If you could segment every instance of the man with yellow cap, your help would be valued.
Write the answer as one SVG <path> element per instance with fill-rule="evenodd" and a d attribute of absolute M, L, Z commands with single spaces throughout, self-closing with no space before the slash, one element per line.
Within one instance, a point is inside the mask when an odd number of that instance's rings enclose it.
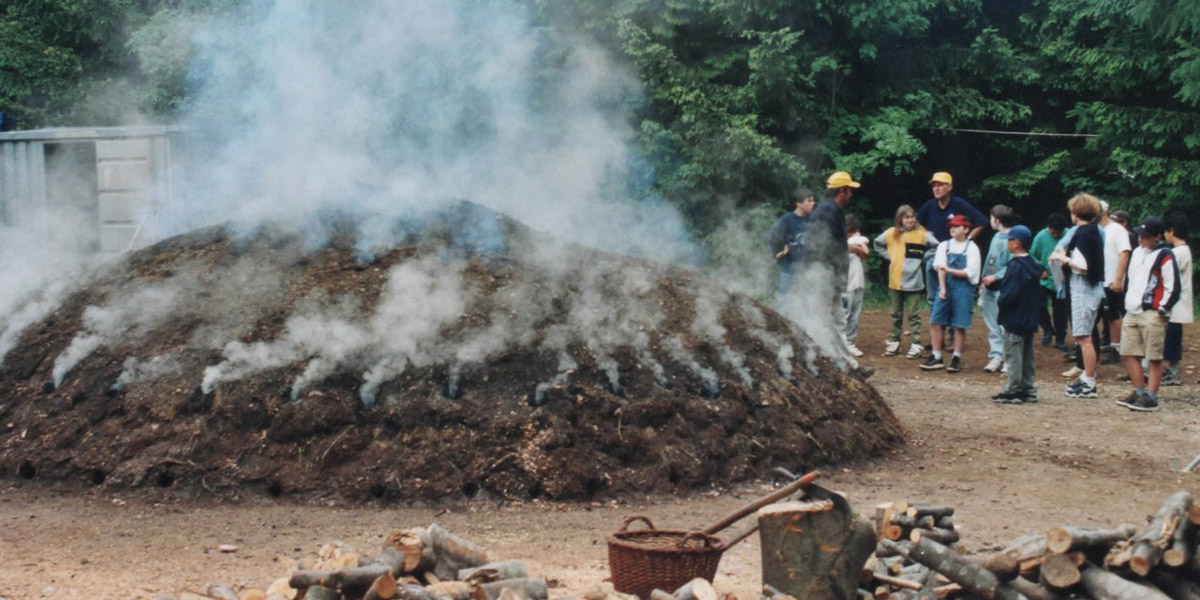
<path fill-rule="evenodd" d="M 842 292 L 845 288 L 849 265 L 848 248 L 843 209 L 849 204 L 853 197 L 854 190 L 861 186 L 848 172 L 840 171 L 832 174 L 826 181 L 827 199 L 816 208 L 811 215 L 807 241 L 807 264 L 810 272 L 821 267 L 828 270 L 829 282 L 813 282 L 828 285 L 815 294 L 813 300 L 822 304 L 811 313 L 820 317 L 816 325 L 822 328 L 822 336 L 837 354 L 836 358 L 842 359 L 859 375 L 865 378 L 873 374 L 874 369 L 859 366 L 850 349 L 844 334 L 847 316 L 842 306 Z"/>
<path fill-rule="evenodd" d="M 958 215 L 965 217 L 972 224 L 967 239 L 974 240 L 989 223 L 988 218 L 971 204 L 960 197 L 952 195 L 953 179 L 949 172 L 938 172 L 933 174 L 929 182 L 934 197 L 926 202 L 916 213 L 917 221 L 940 242 L 945 241 L 950 238 L 948 223 L 951 218 Z M 927 300 L 932 303 L 938 291 L 938 280 L 936 272 L 932 267 L 933 260 L 926 260 L 926 284 Z"/>

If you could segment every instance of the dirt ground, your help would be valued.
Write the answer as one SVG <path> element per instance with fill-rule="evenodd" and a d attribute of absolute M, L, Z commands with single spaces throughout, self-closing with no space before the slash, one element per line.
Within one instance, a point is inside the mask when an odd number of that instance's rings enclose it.
<path fill-rule="evenodd" d="M 0 490 L 0 598 L 152 598 L 158 593 L 202 589 L 212 582 L 263 588 L 287 572 L 289 559 L 313 555 L 323 543 L 339 539 L 369 555 L 390 529 L 438 523 L 487 547 L 494 557 L 526 560 L 532 573 L 552 581 L 552 597 L 578 596 L 596 585 L 608 585 L 605 538 L 628 515 L 647 515 L 661 528 L 688 528 L 706 525 L 770 489 L 769 482 L 727 490 L 700 490 L 686 496 L 627 498 L 586 504 L 506 503 L 484 499 L 441 506 L 418 503 L 408 506 L 297 505 L 257 495 L 218 503 L 211 500 L 152 502 L 101 490 L 67 495 L 30 483 L 9 478 Z M 1186 385 L 1164 389 L 1162 411 L 1141 415 L 1116 406 L 1113 401 L 1128 389 L 1115 366 L 1102 367 L 1100 399 L 1069 399 L 1062 394 L 1064 362 L 1060 353 L 1039 346 L 1038 367 L 1041 400 L 1037 405 L 997 406 L 986 399 L 999 390 L 1001 376 L 982 373 L 984 340 L 980 323 L 970 332 L 963 373 L 920 372 L 916 361 L 879 356 L 890 321 L 885 313 L 867 312 L 858 345 L 869 352 L 863 363 L 879 369 L 872 381 L 908 429 L 909 445 L 884 458 L 825 470 L 822 483 L 847 494 L 855 508 L 866 513 L 874 503 L 895 499 L 926 500 L 957 506 L 956 521 L 969 551 L 1002 544 L 1020 534 L 1064 524 L 1097 525 L 1143 522 L 1169 493 L 1181 489 L 1200 494 L 1200 474 L 1180 474 L 1179 468 L 1200 452 L 1200 375 L 1195 371 L 1200 327 L 1186 329 Z M 724 554 L 715 587 L 750 599 L 760 584 L 759 548 L 755 537 Z M 216 550 L 219 544 L 236 544 L 239 551 L 227 555 Z"/>

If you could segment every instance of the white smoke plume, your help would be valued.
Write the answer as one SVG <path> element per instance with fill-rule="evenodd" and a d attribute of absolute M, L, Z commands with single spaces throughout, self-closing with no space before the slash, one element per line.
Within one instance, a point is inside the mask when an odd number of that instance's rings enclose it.
<path fill-rule="evenodd" d="M 135 357 L 128 357 L 123 364 L 123 370 L 112 388 L 117 391 L 123 390 L 130 384 L 155 379 L 166 376 L 180 375 L 183 371 L 183 367 L 177 356 L 155 356 L 148 360 L 141 360 Z"/>
<path fill-rule="evenodd" d="M 719 381 L 716 373 L 711 369 L 700 364 L 694 355 L 689 351 L 678 337 L 673 336 L 663 340 L 663 345 L 668 351 L 672 359 L 686 367 L 701 380 L 703 391 L 708 397 L 716 397 L 719 391 Z"/>
<path fill-rule="evenodd" d="M 53 384 L 56 388 L 60 386 L 67 373 L 99 347 L 111 345 L 127 335 L 138 336 L 150 331 L 175 314 L 180 300 L 180 289 L 170 285 L 150 285 L 133 291 L 127 296 L 116 299 L 103 306 L 89 306 L 83 312 L 83 330 L 76 335 L 66 350 L 55 359 L 52 371 Z"/>

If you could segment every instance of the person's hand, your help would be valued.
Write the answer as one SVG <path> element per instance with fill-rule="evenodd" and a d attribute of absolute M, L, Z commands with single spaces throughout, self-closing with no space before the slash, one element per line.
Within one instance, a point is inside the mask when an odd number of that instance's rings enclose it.
<path fill-rule="evenodd" d="M 1043 279 L 1048 279 L 1050 276 L 1048 272 L 1044 271 L 1043 271 L 1040 278 Z"/>
<path fill-rule="evenodd" d="M 781 259 L 789 254 L 790 249 L 790 245 L 785 245 L 783 250 L 776 254 L 775 257 L 777 259 Z"/>
<path fill-rule="evenodd" d="M 1124 289 L 1124 281 L 1119 281 L 1113 283 L 1109 288 L 1113 293 L 1118 294 L 1123 293 Z"/>
<path fill-rule="evenodd" d="M 944 288 L 940 288 L 938 294 L 938 298 L 941 300 L 946 300 L 946 289 Z"/>
<path fill-rule="evenodd" d="M 997 279 L 993 276 L 987 276 L 983 278 L 982 282 L 985 286 L 990 285 Z"/>

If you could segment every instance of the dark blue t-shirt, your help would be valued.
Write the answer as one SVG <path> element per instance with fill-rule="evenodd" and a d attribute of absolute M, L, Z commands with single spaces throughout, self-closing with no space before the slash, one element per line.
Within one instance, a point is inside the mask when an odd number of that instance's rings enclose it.
<path fill-rule="evenodd" d="M 768 243 L 773 253 L 781 252 L 785 243 L 789 248 L 788 254 L 780 260 L 780 268 L 786 272 L 791 272 L 792 264 L 801 260 L 804 253 L 804 239 L 810 220 L 809 216 L 801 217 L 792 212 L 788 212 L 779 218 L 771 230 L 768 237 Z"/>
<path fill-rule="evenodd" d="M 967 201 L 953 195 L 944 210 L 940 207 L 936 198 L 928 200 L 916 213 L 916 220 L 940 242 L 949 239 L 950 235 L 947 221 L 955 215 L 964 215 L 971 223 L 971 229 L 988 224 L 988 218 Z"/>

